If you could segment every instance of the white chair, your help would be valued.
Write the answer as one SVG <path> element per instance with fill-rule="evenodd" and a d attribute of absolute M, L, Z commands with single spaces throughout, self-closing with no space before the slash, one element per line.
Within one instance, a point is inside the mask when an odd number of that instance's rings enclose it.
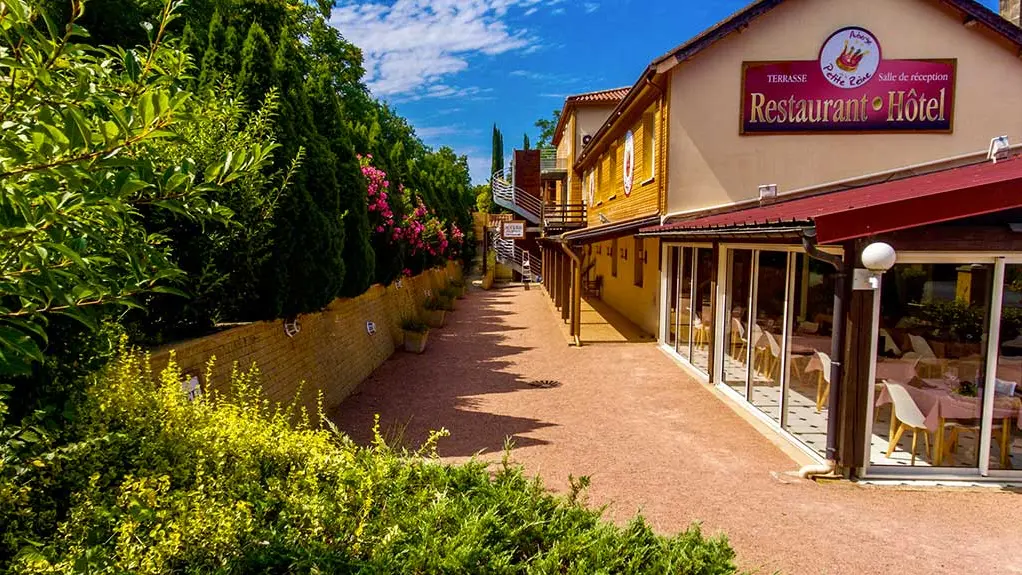
<path fill-rule="evenodd" d="M 819 372 L 816 399 L 816 406 L 817 412 L 821 412 L 829 397 L 831 373 L 831 359 L 828 354 L 820 351 L 815 351 L 819 360 L 821 368 Z"/>
<path fill-rule="evenodd" d="M 754 361 L 754 368 L 758 369 L 759 373 L 768 378 L 773 378 L 774 374 L 778 369 L 780 365 L 780 346 L 773 334 L 756 326 L 753 331 L 757 333 L 756 340 L 756 357 Z"/>
<path fill-rule="evenodd" d="M 732 317 L 731 320 L 730 347 L 731 356 L 737 360 L 741 359 L 740 352 L 744 351 L 747 341 L 745 337 L 745 329 L 741 322 L 738 318 Z"/>
<path fill-rule="evenodd" d="M 879 331 L 879 335 L 883 340 L 883 348 L 884 353 L 890 352 L 895 356 L 901 356 L 902 352 L 887 329 L 881 328 Z"/>
<path fill-rule="evenodd" d="M 917 353 L 921 358 L 932 359 L 937 357 L 933 350 L 928 343 L 923 337 L 916 335 L 909 335 L 913 351 Z"/>
<path fill-rule="evenodd" d="M 898 426 L 890 440 L 887 456 L 889 459 L 893 453 L 906 429 L 911 429 L 913 434 L 912 440 L 910 465 L 915 465 L 918 432 L 922 431 L 924 435 L 925 447 L 928 454 L 930 450 L 930 435 L 925 423 L 925 418 L 912 397 L 902 384 L 888 381 L 886 387 L 892 401 L 892 422 L 896 422 Z"/>

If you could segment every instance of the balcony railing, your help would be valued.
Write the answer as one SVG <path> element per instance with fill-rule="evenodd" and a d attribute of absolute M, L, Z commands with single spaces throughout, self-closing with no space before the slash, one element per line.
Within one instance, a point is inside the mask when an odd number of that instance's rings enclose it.
<path fill-rule="evenodd" d="M 567 158 L 558 157 L 556 148 L 544 148 L 540 150 L 540 164 L 541 172 L 566 171 L 568 170 L 568 162 Z"/>
<path fill-rule="evenodd" d="M 544 227 L 548 229 L 561 229 L 580 228 L 586 226 L 586 208 L 585 204 L 552 204 L 544 206 Z"/>

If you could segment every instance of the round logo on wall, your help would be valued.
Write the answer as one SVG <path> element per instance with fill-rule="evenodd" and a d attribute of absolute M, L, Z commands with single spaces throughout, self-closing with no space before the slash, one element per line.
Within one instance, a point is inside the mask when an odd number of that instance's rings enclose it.
<path fill-rule="evenodd" d="M 874 77 L 881 61 L 881 47 L 875 36 L 866 29 L 859 27 L 846 27 L 835 32 L 826 40 L 821 49 L 819 59 L 821 70 L 827 80 L 836 87 L 848 89 L 862 87 Z"/>
<path fill-rule="evenodd" d="M 632 188 L 634 169 L 634 139 L 632 131 L 628 131 L 625 137 L 623 156 L 623 183 L 625 196 L 629 196 Z"/>

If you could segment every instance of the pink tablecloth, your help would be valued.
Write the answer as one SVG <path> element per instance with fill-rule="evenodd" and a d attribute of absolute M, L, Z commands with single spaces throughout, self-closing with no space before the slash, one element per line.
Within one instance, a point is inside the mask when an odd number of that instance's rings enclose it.
<path fill-rule="evenodd" d="M 952 393 L 949 387 L 940 380 L 924 380 L 930 387 L 918 387 L 902 384 L 911 396 L 920 410 L 926 417 L 925 422 L 928 429 L 933 432 L 938 429 L 940 418 L 947 420 L 978 419 L 982 417 L 982 399 L 977 397 L 965 397 Z M 993 420 L 998 421 L 1007 418 L 1016 418 L 1020 429 L 1022 429 L 1022 397 L 995 397 Z M 891 398 L 885 385 L 875 403 L 877 407 L 891 402 Z"/>

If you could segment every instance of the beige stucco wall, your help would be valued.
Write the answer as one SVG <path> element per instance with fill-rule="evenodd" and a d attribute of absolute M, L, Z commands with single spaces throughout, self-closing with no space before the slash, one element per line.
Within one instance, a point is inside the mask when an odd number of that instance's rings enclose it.
<path fill-rule="evenodd" d="M 616 105 L 615 104 L 605 106 L 587 105 L 577 107 L 575 114 L 576 125 L 575 132 L 575 142 L 574 147 L 575 153 L 572 157 L 572 162 L 576 161 L 578 154 L 582 148 L 582 137 L 587 134 L 594 136 L 613 111 Z"/>
<path fill-rule="evenodd" d="M 731 35 L 671 71 L 670 131 L 668 212 L 709 208 L 757 197 L 759 184 L 776 183 L 780 192 L 987 149 L 991 137 L 1008 134 L 1014 144 L 1022 141 L 1022 66 L 1016 48 L 982 26 L 964 27 L 961 16 L 937 0 L 789 0 L 755 21 L 742 33 Z M 754 60 L 814 60 L 826 38 L 834 31 L 849 24 L 867 28 L 879 39 L 885 59 L 958 58 L 954 134 L 892 134 L 739 136 L 742 61 Z"/>

